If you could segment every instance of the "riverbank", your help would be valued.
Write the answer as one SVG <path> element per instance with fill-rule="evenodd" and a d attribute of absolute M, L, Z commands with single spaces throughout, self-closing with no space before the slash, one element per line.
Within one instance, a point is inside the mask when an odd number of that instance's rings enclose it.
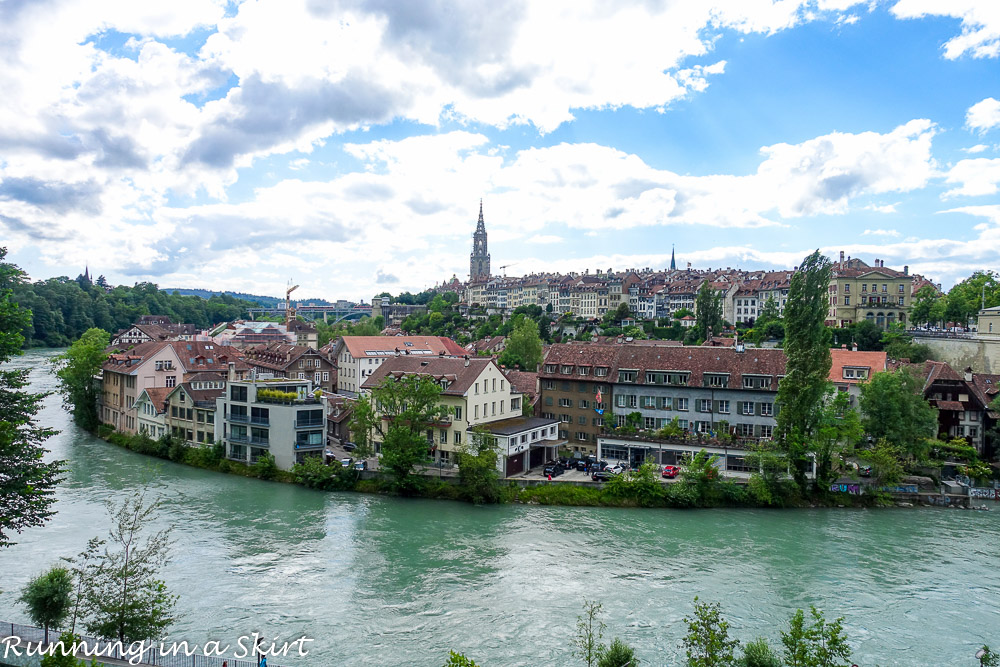
<path fill-rule="evenodd" d="M 589 485 L 554 482 L 541 483 L 514 479 L 499 479 L 493 495 L 498 503 L 578 507 L 686 509 L 725 508 L 887 507 L 897 505 L 890 493 L 864 494 L 847 492 L 807 498 L 798 495 L 789 481 L 777 481 L 772 485 L 765 502 L 747 485 L 719 478 L 707 469 L 671 485 L 639 476 L 619 477 L 606 483 Z M 223 458 L 222 444 L 205 447 L 191 447 L 179 441 L 166 439 L 154 440 L 146 436 L 126 434 L 102 425 L 93 435 L 109 443 L 137 453 L 214 472 L 261 480 L 297 485 L 323 491 L 339 491 L 395 496 L 391 479 L 386 473 L 371 471 L 361 472 L 336 466 L 325 466 L 316 460 L 297 465 L 290 471 L 281 470 L 265 459 L 251 466 Z M 459 479 L 417 474 L 419 481 L 405 496 L 416 498 L 473 502 L 474 492 Z M 915 500 L 910 496 L 903 502 Z"/>

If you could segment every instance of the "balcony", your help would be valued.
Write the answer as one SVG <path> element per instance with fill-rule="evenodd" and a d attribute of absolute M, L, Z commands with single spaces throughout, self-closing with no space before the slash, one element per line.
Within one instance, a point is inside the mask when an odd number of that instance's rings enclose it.
<path fill-rule="evenodd" d="M 228 418 L 229 422 L 240 423 L 249 423 L 249 417 L 244 414 L 230 414 Z"/>
<path fill-rule="evenodd" d="M 324 422 L 321 418 L 320 420 L 295 420 L 294 424 L 294 428 L 298 429 L 311 428 L 321 428 L 324 426 Z"/>
<path fill-rule="evenodd" d="M 249 443 L 256 446 L 265 447 L 269 447 L 269 439 L 256 437 L 249 437 Z"/>
<path fill-rule="evenodd" d="M 249 443 L 250 441 L 249 437 L 245 435 L 234 435 L 230 434 L 227 438 L 231 443 Z"/>
<path fill-rule="evenodd" d="M 250 417 L 249 423 L 253 425 L 264 426 L 269 426 L 269 418 L 265 417 Z"/>

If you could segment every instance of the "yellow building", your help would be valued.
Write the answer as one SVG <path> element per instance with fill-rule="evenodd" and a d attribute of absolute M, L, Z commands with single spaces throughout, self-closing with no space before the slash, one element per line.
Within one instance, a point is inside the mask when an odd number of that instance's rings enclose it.
<path fill-rule="evenodd" d="M 870 321 L 884 329 L 896 323 L 908 325 L 910 310 L 912 306 L 912 279 L 906 266 L 902 272 L 884 267 L 882 260 L 876 260 L 876 266 L 871 267 L 856 259 L 845 261 L 835 263 L 829 286 L 829 308 L 826 322 L 828 326 L 842 327 L 864 320 Z"/>

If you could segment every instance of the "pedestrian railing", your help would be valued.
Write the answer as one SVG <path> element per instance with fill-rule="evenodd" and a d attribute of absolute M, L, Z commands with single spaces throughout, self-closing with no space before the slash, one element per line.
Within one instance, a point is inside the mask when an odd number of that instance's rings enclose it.
<path fill-rule="evenodd" d="M 175 655 L 169 652 L 161 654 L 160 643 L 146 642 L 141 656 L 137 659 L 131 651 L 131 645 L 82 635 L 77 635 L 76 641 L 79 647 L 86 646 L 86 660 L 93 656 L 100 663 L 102 658 L 158 667 L 234 667 L 260 667 L 256 659 L 239 659 L 223 656 L 196 654 L 186 655 L 184 651 L 180 651 Z M 0 622 L 0 637 L 18 637 L 25 643 L 43 643 L 45 639 L 45 630 L 36 627 L 7 622 Z M 49 641 L 50 645 L 59 641 L 61 631 L 50 627 L 49 632 Z M 27 647 L 23 644 L 17 648 L 23 654 Z M 77 654 L 77 658 L 85 658 L 82 651 Z M 172 643 L 164 642 L 164 647 L 172 646 Z M 281 667 L 269 662 L 269 667 Z M 12 650 L 9 643 L 5 649 Z M 37 649 L 33 649 L 33 653 L 37 656 Z"/>

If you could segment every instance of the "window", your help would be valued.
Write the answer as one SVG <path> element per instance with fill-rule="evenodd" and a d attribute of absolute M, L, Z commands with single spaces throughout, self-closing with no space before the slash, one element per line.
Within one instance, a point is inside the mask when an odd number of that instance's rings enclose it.
<path fill-rule="evenodd" d="M 970 426 L 969 429 L 969 436 L 972 438 L 977 438 L 978 433 L 978 429 L 974 426 Z"/>
<path fill-rule="evenodd" d="M 590 388 L 587 383 L 583 382 L 580 382 L 577 384 L 577 388 L 580 393 L 588 392 Z"/>
<path fill-rule="evenodd" d="M 474 392 L 477 396 L 479 393 L 479 384 L 477 381 L 474 386 Z"/>
<path fill-rule="evenodd" d="M 156 361 L 155 364 L 155 370 L 160 371 L 164 370 L 163 369 L 164 362 L 162 361 Z"/>
<path fill-rule="evenodd" d="M 568 374 L 572 374 L 573 370 L 573 366 L 571 365 L 561 365 L 560 368 L 560 373 L 565 375 Z"/>
<path fill-rule="evenodd" d="M 594 375 L 598 377 L 604 377 L 608 375 L 608 367 L 596 367 Z"/>
<path fill-rule="evenodd" d="M 512 398 L 510 403 L 511 411 L 517 411 L 521 409 L 521 398 Z"/>
<path fill-rule="evenodd" d="M 671 397 L 659 397 L 659 409 L 664 410 L 670 410 L 672 406 L 672 401 Z"/>
<path fill-rule="evenodd" d="M 565 408 L 572 407 L 572 400 L 567 398 L 560 398 L 559 401 L 559 407 L 563 407 Z"/>
<path fill-rule="evenodd" d="M 474 418 L 478 419 L 479 415 L 479 407 L 477 403 L 474 407 Z"/>
<path fill-rule="evenodd" d="M 322 374 L 322 380 L 325 382 L 329 381 L 330 377 L 330 373 L 328 371 L 324 371 Z"/>
<path fill-rule="evenodd" d="M 577 420 L 579 425 L 584 426 L 587 424 L 587 417 L 584 415 L 580 415 Z"/>
<path fill-rule="evenodd" d="M 903 296 L 899 296 L 898 299 L 898 305 L 902 306 L 903 304 L 904 306 L 904 298 Z"/>
<path fill-rule="evenodd" d="M 571 423 L 572 421 L 570 415 L 566 414 L 560 414 L 559 417 L 559 421 L 563 423 Z"/>
<path fill-rule="evenodd" d="M 576 432 L 574 435 L 574 439 L 582 442 L 586 442 L 590 435 L 585 432 Z"/>
<path fill-rule="evenodd" d="M 844 298 L 844 305 L 846 306 L 850 306 L 850 295 L 845 295 Z"/>
<path fill-rule="evenodd" d="M 862 285 L 861 283 L 862 293 L 868 292 L 867 291 L 867 289 L 868 285 L 864 283 Z"/>
<path fill-rule="evenodd" d="M 462 418 L 462 407 L 459 406 L 454 408 L 454 414 L 455 420 L 460 421 Z"/>
<path fill-rule="evenodd" d="M 698 412 L 705 412 L 709 413 L 712 412 L 712 407 L 710 399 L 698 399 Z"/>
<path fill-rule="evenodd" d="M 439 429 L 439 441 L 441 445 L 447 444 L 448 440 L 448 431 L 445 429 Z"/>
<path fill-rule="evenodd" d="M 740 414 L 745 415 L 754 415 L 754 406 L 753 402 L 745 401 L 741 403 Z"/>
<path fill-rule="evenodd" d="M 172 388 L 176 386 L 176 376 L 166 376 L 165 386 L 168 388 Z"/>
<path fill-rule="evenodd" d="M 684 398 L 678 397 L 674 399 L 674 409 L 681 411 L 687 411 L 689 408 L 689 398 Z"/>
<path fill-rule="evenodd" d="M 696 427 L 696 431 L 699 433 L 705 433 L 710 432 L 711 426 L 710 422 L 704 421 L 695 421 Z"/>
<path fill-rule="evenodd" d="M 457 430 L 456 429 L 453 433 L 454 437 L 454 442 L 455 444 L 459 444 L 462 442 L 461 437 L 461 432 Z"/>
<path fill-rule="evenodd" d="M 588 409 L 590 406 L 589 401 L 585 399 L 580 399 L 579 402 L 579 408 L 582 409 Z"/>
<path fill-rule="evenodd" d="M 887 292 L 888 285 L 886 284 L 882 284 L 882 292 L 885 293 Z"/>
<path fill-rule="evenodd" d="M 644 417 L 644 429 L 656 429 L 656 418 L 652 417 Z"/>
<path fill-rule="evenodd" d="M 725 414 L 730 414 L 730 401 L 726 400 L 720 400 L 718 403 L 718 412 Z"/>
<path fill-rule="evenodd" d="M 618 381 L 624 383 L 626 382 L 631 383 L 635 382 L 637 372 L 633 370 L 631 371 L 624 370 L 620 370 L 619 373 Z"/>
<path fill-rule="evenodd" d="M 547 406 L 552 406 L 553 404 L 553 398 L 550 396 L 546 396 L 544 400 L 544 404 Z"/>
<path fill-rule="evenodd" d="M 764 424 L 766 425 L 761 425 L 761 438 L 771 438 L 773 433 L 773 426 Z"/>
<path fill-rule="evenodd" d="M 850 292 L 850 288 L 851 286 L 849 283 L 844 285 L 844 291 L 848 293 Z"/>
<path fill-rule="evenodd" d="M 555 388 L 555 382 L 551 380 L 544 380 L 542 388 L 546 390 L 554 390 Z"/>
<path fill-rule="evenodd" d="M 491 411 L 491 415 L 495 415 L 496 413 L 496 401 L 492 402 Z"/>
<path fill-rule="evenodd" d="M 548 373 L 555 373 L 557 369 L 557 365 L 553 364 L 546 364 L 545 367 L 545 372 Z"/>
<path fill-rule="evenodd" d="M 497 389 L 497 379 L 495 378 L 493 378 L 492 383 L 492 390 L 495 392 Z"/>
<path fill-rule="evenodd" d="M 721 375 L 707 375 L 707 386 L 714 387 L 726 387 L 728 384 L 728 377 Z"/>
<path fill-rule="evenodd" d="M 578 374 L 582 376 L 586 376 L 590 374 L 590 367 L 585 366 L 582 366 L 578 367 Z"/>
<path fill-rule="evenodd" d="M 760 405 L 761 416 L 773 416 L 773 403 L 768 403 L 762 402 Z"/>
<path fill-rule="evenodd" d="M 753 425 L 744 423 L 745 424 L 737 424 L 737 434 L 742 437 L 753 437 Z"/>

